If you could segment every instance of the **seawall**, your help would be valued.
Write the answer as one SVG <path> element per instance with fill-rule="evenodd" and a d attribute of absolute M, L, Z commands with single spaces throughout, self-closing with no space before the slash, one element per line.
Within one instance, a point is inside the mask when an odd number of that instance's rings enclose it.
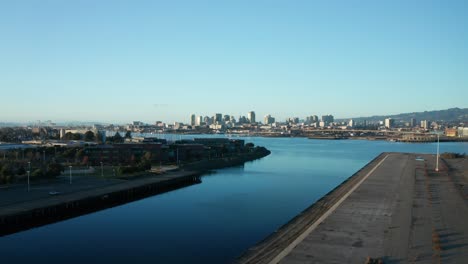
<path fill-rule="evenodd" d="M 61 194 L 42 199 L 5 206 L 0 209 L 0 236 L 9 234 L 35 227 L 56 222 L 108 208 L 116 206 L 147 197 L 195 184 L 200 182 L 199 172 L 179 172 L 168 176 L 161 176 L 134 180 L 115 185 L 67 194 Z"/>
<path fill-rule="evenodd" d="M 247 250 L 244 254 L 240 256 L 236 262 L 244 264 L 251 263 L 269 263 L 273 260 L 285 249 L 290 245 L 312 225 L 318 220 L 332 207 L 368 173 L 389 153 L 382 153 L 339 185 L 296 216 L 269 236 L 252 247 Z"/>
<path fill-rule="evenodd" d="M 270 154 L 270 151 L 264 150 L 240 156 L 203 161 L 195 163 L 187 164 L 178 171 L 160 175 L 153 175 L 131 180 L 121 183 L 92 189 L 65 194 L 60 194 L 40 199 L 23 202 L 4 206 L 0 208 L 0 236 L 11 234 L 20 231 L 56 222 L 120 205 L 151 196 L 199 183 L 201 183 L 200 176 L 204 173 L 209 170 L 241 165 L 246 162 L 261 158 Z M 22 192 L 18 192 L 17 195 L 22 195 Z"/>

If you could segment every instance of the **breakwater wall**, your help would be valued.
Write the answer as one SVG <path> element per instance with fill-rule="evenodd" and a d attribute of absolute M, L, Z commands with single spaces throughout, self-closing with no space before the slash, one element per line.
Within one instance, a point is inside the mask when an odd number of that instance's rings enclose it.
<path fill-rule="evenodd" d="M 42 199 L 0 208 L 0 236 L 6 235 L 31 228 L 48 224 L 109 208 L 144 198 L 195 184 L 200 182 L 199 172 L 184 172 L 168 177 L 155 177 L 131 181 L 120 184 L 74 193 L 59 195 Z"/>
<path fill-rule="evenodd" d="M 266 238 L 247 250 L 246 252 L 237 259 L 236 263 L 248 264 L 269 263 L 273 260 L 285 249 L 291 244 L 300 236 L 312 225 L 317 221 L 331 208 L 368 173 L 389 153 L 382 153 L 368 163 L 362 168 L 314 203 Z"/>

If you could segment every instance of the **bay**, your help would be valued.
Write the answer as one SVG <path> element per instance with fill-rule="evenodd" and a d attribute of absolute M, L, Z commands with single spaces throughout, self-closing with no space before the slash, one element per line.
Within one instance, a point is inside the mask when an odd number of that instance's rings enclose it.
<path fill-rule="evenodd" d="M 10 235 L 0 238 L 0 252 L 3 263 L 205 263 L 230 263 L 246 250 L 266 237 L 354 173 L 382 152 L 406 152 L 435 153 L 437 144 L 411 144 L 380 141 L 350 140 L 311 140 L 303 138 L 261 138 L 253 137 L 243 139 L 271 150 L 272 154 L 262 159 L 247 163 L 243 166 L 217 170 L 202 177 L 202 183 L 76 218 Z M 441 152 L 468 153 L 468 143 L 440 143 Z M 190 139 L 195 136 L 183 136 Z"/>

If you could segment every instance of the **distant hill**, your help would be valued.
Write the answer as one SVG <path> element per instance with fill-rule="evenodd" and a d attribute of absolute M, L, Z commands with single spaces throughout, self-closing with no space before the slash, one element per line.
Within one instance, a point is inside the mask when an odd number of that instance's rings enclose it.
<path fill-rule="evenodd" d="M 370 121 L 378 121 L 383 120 L 387 118 L 392 118 L 398 121 L 408 121 L 412 118 L 415 118 L 417 122 L 422 120 L 437 121 L 449 121 L 468 122 L 468 108 L 462 108 L 464 109 L 456 108 L 449 108 L 451 109 L 419 112 L 407 113 L 403 113 L 394 115 L 363 117 L 353 118 L 354 120 L 359 121 L 365 120 Z"/>

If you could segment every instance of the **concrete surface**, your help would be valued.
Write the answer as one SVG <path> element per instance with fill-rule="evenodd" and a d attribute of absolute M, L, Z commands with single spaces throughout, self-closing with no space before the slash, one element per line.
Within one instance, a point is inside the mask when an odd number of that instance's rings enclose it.
<path fill-rule="evenodd" d="M 435 172 L 435 155 L 401 154 L 388 154 L 387 159 L 326 219 L 288 254 L 279 263 L 365 263 L 367 257 L 380 258 L 386 263 L 468 263 L 468 207 L 466 199 L 458 189 L 446 166 L 442 162 L 439 172 Z"/>

